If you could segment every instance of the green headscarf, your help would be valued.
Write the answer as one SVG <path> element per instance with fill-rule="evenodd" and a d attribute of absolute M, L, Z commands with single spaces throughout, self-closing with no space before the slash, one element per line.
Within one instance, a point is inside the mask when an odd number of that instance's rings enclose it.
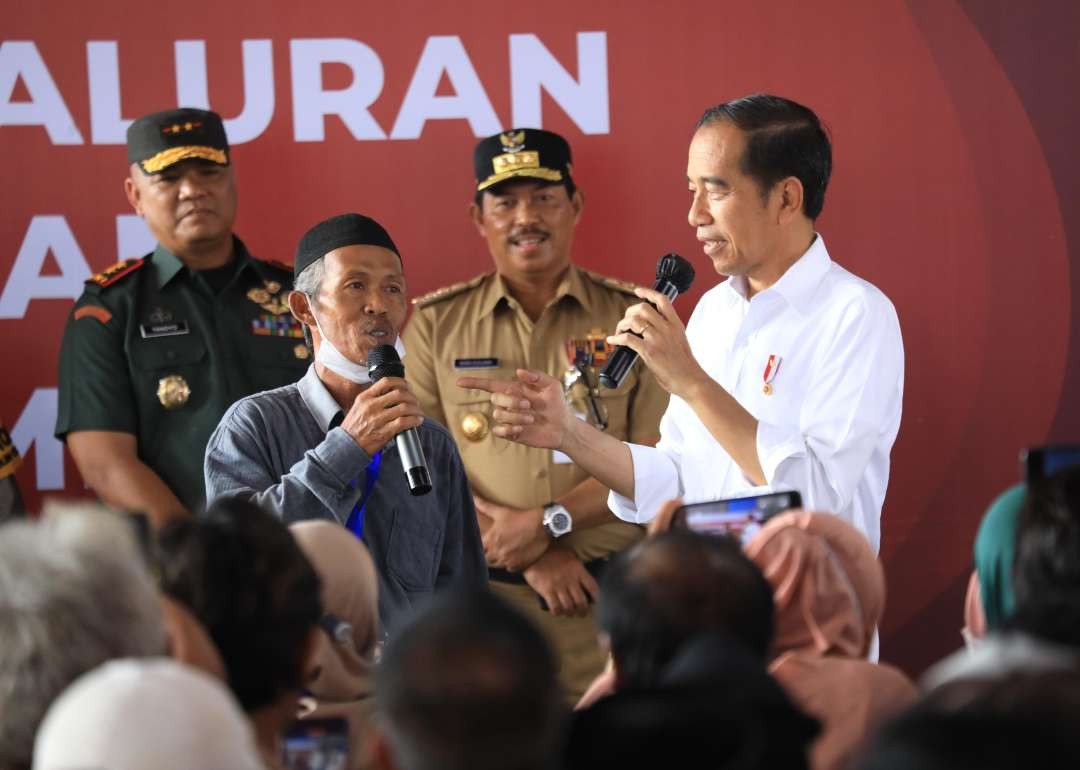
<path fill-rule="evenodd" d="M 981 599 L 988 629 L 998 628 L 1013 612 L 1015 605 L 1012 582 L 1017 531 L 1020 512 L 1026 497 L 1026 486 L 1021 483 L 1010 488 L 997 497 L 990 505 L 982 520 L 974 543 L 974 560 L 979 582 Z"/>

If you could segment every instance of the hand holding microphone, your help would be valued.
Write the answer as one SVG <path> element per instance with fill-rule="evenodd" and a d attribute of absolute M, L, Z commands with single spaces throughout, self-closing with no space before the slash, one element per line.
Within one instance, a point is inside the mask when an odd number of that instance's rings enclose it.
<path fill-rule="evenodd" d="M 636 293 L 647 302 L 629 308 L 625 317 L 619 324 L 614 335 L 607 340 L 618 345 L 600 373 L 599 380 L 604 387 L 612 389 L 618 388 L 626 378 L 642 351 L 645 333 L 652 327 L 660 345 L 670 345 L 678 342 L 677 337 L 681 331 L 681 341 L 685 343 L 685 331 L 670 303 L 680 294 L 688 290 L 694 280 L 695 272 L 691 264 L 677 254 L 669 253 L 660 258 L 657 265 L 656 278 L 652 290 L 638 289 Z M 653 371 L 666 389 L 671 390 L 659 371 Z M 685 351 L 689 356 L 689 346 L 684 344 Z"/>
<path fill-rule="evenodd" d="M 417 432 L 415 427 L 406 427 L 394 436 L 396 444 L 412 495 L 417 496 L 430 492 L 432 488 L 430 476 Z M 404 379 L 405 369 L 397 352 L 392 345 L 378 345 L 369 352 L 367 361 L 369 373 L 374 388 L 389 378 Z M 413 406 L 417 403 L 414 396 L 409 393 Z M 392 405 L 390 409 L 398 408 Z"/>

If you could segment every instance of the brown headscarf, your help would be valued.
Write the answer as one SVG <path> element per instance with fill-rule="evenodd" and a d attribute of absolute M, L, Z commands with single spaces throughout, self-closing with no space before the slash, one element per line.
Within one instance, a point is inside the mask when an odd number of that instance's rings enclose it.
<path fill-rule="evenodd" d="M 323 611 L 351 625 L 351 637 L 335 640 L 327 633 L 320 633 L 314 661 L 319 672 L 308 688 L 315 702 L 305 704 L 300 718 L 346 718 L 349 723 L 351 742 L 350 768 L 363 767 L 367 760 L 362 754 L 363 738 L 371 715 L 372 675 L 378 631 L 377 575 L 369 552 L 361 541 L 340 525 L 327 521 L 304 521 L 289 526 L 301 549 L 312 563 L 321 580 Z"/>
<path fill-rule="evenodd" d="M 865 659 L 884 609 L 885 583 L 883 570 L 865 537 L 833 514 L 796 511 L 773 517 L 746 546 L 747 555 L 760 567 L 773 588 L 776 607 L 776 637 L 770 670 L 800 707 L 823 722 L 824 728 L 810 755 L 813 769 L 820 770 L 845 767 L 863 740 L 885 719 L 913 703 L 918 691 L 905 675 L 893 667 L 871 663 Z"/>

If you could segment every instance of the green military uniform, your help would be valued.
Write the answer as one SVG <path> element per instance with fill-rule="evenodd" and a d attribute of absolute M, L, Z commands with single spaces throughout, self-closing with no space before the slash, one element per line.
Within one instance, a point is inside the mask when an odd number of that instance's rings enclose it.
<path fill-rule="evenodd" d="M 207 441 L 228 406 L 248 394 L 292 383 L 302 377 L 310 361 L 301 326 L 290 314 L 285 300 L 292 283 L 291 267 L 252 258 L 240 240 L 234 238 L 234 255 L 224 287 L 216 295 L 203 275 L 160 246 L 144 258 L 125 261 L 90 279 L 68 318 L 60 354 L 57 438 L 75 431 L 116 431 L 136 435 L 139 459 L 156 472 L 189 510 L 197 510 L 204 501 L 203 462 Z"/>
<path fill-rule="evenodd" d="M 495 272 L 414 300 L 415 311 L 403 335 L 408 380 L 425 413 L 446 425 L 457 440 L 473 492 L 498 504 L 524 509 L 544 506 L 589 477 L 561 454 L 501 439 L 491 433 L 493 407 L 485 392 L 459 388 L 455 383 L 461 375 L 513 379 L 517 368 L 540 370 L 562 380 L 576 359 L 586 353 L 594 369 L 599 368 L 608 352 L 604 339 L 632 304 L 640 302 L 629 285 L 571 266 L 552 300 L 534 324 Z M 579 696 L 605 663 L 592 617 L 557 617 L 540 609 L 537 595 L 528 586 L 492 580 L 493 588 L 525 612 L 547 632 L 561 655 L 563 683 L 568 693 Z M 659 438 L 659 421 L 669 399 L 650 372 L 637 366 L 617 390 L 600 389 L 595 397 L 606 414 L 607 432 L 621 440 L 651 444 Z M 606 558 L 643 536 L 642 528 L 613 519 L 608 523 L 586 529 L 576 529 L 562 538 L 585 563 Z"/>

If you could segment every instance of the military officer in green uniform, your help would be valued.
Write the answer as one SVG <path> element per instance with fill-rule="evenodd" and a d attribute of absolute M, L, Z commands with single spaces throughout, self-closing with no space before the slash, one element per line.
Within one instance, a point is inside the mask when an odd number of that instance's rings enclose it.
<path fill-rule="evenodd" d="M 127 131 L 129 174 L 124 183 L 129 203 L 145 220 L 159 245 L 150 255 L 122 262 L 90 278 L 69 316 L 60 353 L 57 437 L 65 441 L 87 485 L 105 502 L 120 508 L 146 512 L 158 526 L 175 514 L 196 511 L 204 502 L 203 459 L 208 438 L 228 406 L 243 396 L 297 381 L 307 369 L 309 353 L 300 324 L 291 316 L 286 299 L 291 287 L 291 266 L 254 259 L 232 231 L 237 203 L 235 173 L 223 124 L 217 113 L 196 109 L 175 109 L 138 118 Z"/>
<path fill-rule="evenodd" d="M 584 203 L 571 175 L 571 151 L 565 139 L 548 131 L 525 129 L 497 134 L 480 142 L 473 155 L 478 189 L 470 213 L 494 260 L 496 270 L 414 300 L 414 312 L 403 337 L 409 383 L 426 414 L 446 424 L 458 443 L 476 502 L 493 588 L 545 629 L 560 654 L 562 681 L 569 698 L 576 699 L 603 667 L 605 656 L 598 644 L 590 607 L 598 592 L 596 577 L 606 559 L 642 536 L 640 528 L 617 520 L 606 507 L 607 490 L 561 455 L 493 437 L 489 394 L 457 387 L 462 376 L 511 377 L 517 367 L 542 370 L 563 379 L 569 401 L 578 414 L 620 439 L 654 443 L 668 396 L 644 367 L 637 367 L 618 390 L 598 390 L 596 376 L 608 353 L 604 338 L 637 299 L 631 285 L 586 271 L 571 262 L 572 237 Z"/>

